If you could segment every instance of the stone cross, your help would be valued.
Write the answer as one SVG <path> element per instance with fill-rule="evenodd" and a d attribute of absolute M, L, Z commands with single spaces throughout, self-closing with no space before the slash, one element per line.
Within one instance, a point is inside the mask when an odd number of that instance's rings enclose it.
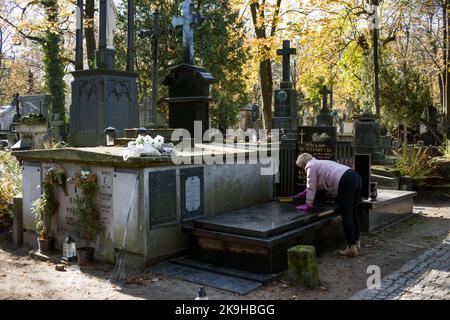
<path fill-rule="evenodd" d="M 142 38 L 150 38 L 152 45 L 152 107 L 150 116 L 150 120 L 151 124 L 156 124 L 157 112 L 157 105 L 158 83 L 158 41 L 161 36 L 167 34 L 169 30 L 161 29 L 159 22 L 159 14 L 157 10 L 153 14 L 153 25 L 151 31 L 143 31 L 138 34 Z"/>
<path fill-rule="evenodd" d="M 300 143 L 303 144 L 304 137 L 306 134 L 306 132 L 305 134 L 303 129 L 304 128 L 302 128 L 299 134 L 300 136 Z"/>
<path fill-rule="evenodd" d="M 283 58 L 283 82 L 290 82 L 290 56 L 296 54 L 296 49 L 290 47 L 290 41 L 288 40 L 284 40 L 283 43 L 283 48 L 277 50 L 277 55 L 281 55 Z"/>
<path fill-rule="evenodd" d="M 323 111 L 328 110 L 328 105 L 327 100 L 328 94 L 332 94 L 332 91 L 328 89 L 326 85 L 324 85 L 320 92 L 322 94 L 323 98 L 323 107 L 322 109 Z"/>
<path fill-rule="evenodd" d="M 194 6 L 191 0 L 184 0 L 182 7 L 182 16 L 173 17 L 172 21 L 172 25 L 174 28 L 182 26 L 183 30 L 183 37 L 184 59 L 184 63 L 193 65 L 194 60 L 194 41 L 193 24 L 200 24 L 204 21 L 204 17 L 202 13 L 194 13 Z"/>

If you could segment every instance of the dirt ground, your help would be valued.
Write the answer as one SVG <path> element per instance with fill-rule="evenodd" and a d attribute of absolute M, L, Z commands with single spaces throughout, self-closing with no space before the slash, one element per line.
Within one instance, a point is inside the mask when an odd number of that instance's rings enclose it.
<path fill-rule="evenodd" d="M 414 216 L 373 234 L 366 235 L 362 237 L 363 254 L 355 259 L 338 257 L 336 251 L 345 245 L 340 243 L 319 255 L 318 259 L 320 276 L 322 283 L 320 290 L 306 290 L 290 278 L 287 272 L 278 280 L 272 282 L 244 296 L 206 287 L 209 299 L 346 299 L 365 287 L 368 276 L 366 272 L 368 265 L 378 265 L 381 269 L 382 277 L 398 269 L 405 263 L 421 254 L 428 249 L 437 245 L 450 234 L 450 208 L 448 203 L 423 202 L 415 204 Z M 77 265 L 66 267 L 66 271 L 55 271 L 55 264 L 32 259 L 28 255 L 28 248 L 15 248 L 7 234 L 2 234 L 0 249 L 0 299 L 98 299 L 102 300 L 125 299 L 192 299 L 196 297 L 199 285 L 193 283 L 156 275 L 149 272 L 131 274 L 129 283 L 121 287 L 116 287 L 107 282 L 113 266 L 100 264 L 81 268 Z"/>

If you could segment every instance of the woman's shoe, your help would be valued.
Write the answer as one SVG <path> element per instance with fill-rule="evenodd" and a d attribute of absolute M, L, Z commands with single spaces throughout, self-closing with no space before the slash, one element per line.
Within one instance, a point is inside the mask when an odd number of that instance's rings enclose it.
<path fill-rule="evenodd" d="M 343 250 L 339 251 L 339 255 L 349 257 L 357 257 L 358 255 L 358 250 L 356 244 L 349 247 L 348 245 L 345 250 Z"/>

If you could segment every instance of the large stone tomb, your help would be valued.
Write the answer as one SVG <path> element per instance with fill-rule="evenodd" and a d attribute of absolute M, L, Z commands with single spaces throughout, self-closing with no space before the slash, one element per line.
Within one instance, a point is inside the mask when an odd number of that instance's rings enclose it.
<path fill-rule="evenodd" d="M 287 268 L 287 249 L 298 242 L 305 243 L 315 243 L 320 240 L 331 239 L 330 229 L 331 225 L 335 228 L 340 230 L 340 224 L 333 223 L 340 219 L 334 213 L 336 207 L 332 205 L 316 205 L 312 212 L 306 212 L 296 211 L 294 203 L 286 203 L 268 202 L 268 203 L 219 215 L 214 217 L 200 218 L 184 226 L 183 230 L 189 234 L 190 252 L 191 257 L 201 261 L 259 273 L 277 273 Z"/>

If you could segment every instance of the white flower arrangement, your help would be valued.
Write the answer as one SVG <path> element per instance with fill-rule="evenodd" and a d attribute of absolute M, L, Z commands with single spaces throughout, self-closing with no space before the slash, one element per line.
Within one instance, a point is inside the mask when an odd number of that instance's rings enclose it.
<path fill-rule="evenodd" d="M 153 139 L 151 136 L 147 135 L 144 137 L 144 142 L 148 144 L 152 144 L 154 140 Z"/>
<path fill-rule="evenodd" d="M 162 136 L 158 135 L 153 139 L 153 140 L 151 144 L 152 144 L 152 146 L 158 149 L 164 144 L 164 138 Z"/>
<path fill-rule="evenodd" d="M 144 136 L 140 136 L 135 139 L 135 141 L 129 141 L 127 148 L 123 152 L 123 158 L 125 162 L 129 157 L 139 157 L 142 155 L 149 156 L 153 156 L 170 155 L 175 154 L 175 148 L 173 144 L 164 144 L 164 137 L 158 135 L 154 138 L 148 135 Z"/>

